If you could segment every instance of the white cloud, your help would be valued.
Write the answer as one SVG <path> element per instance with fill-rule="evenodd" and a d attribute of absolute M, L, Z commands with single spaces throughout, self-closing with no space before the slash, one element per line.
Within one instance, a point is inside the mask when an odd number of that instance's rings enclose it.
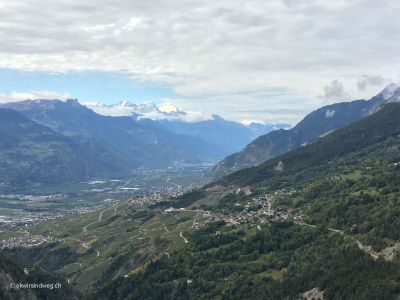
<path fill-rule="evenodd" d="M 101 115 L 108 116 L 115 116 L 113 117 L 122 116 L 130 116 L 134 113 L 134 109 L 133 107 L 118 105 L 109 106 L 111 105 L 106 105 L 99 101 L 93 101 L 91 102 L 81 102 L 81 104 L 89 108 L 95 112 Z"/>
<path fill-rule="evenodd" d="M 333 80 L 324 87 L 322 96 L 320 94 L 320 98 L 324 99 L 327 102 L 335 102 L 340 100 L 345 101 L 348 96 L 346 92 L 343 84 L 340 80 L 336 79 L 334 80 Z"/>
<path fill-rule="evenodd" d="M 381 86 L 388 80 L 385 80 L 382 76 L 376 75 L 367 75 L 363 74 L 365 75 L 360 76 L 357 82 L 358 89 L 362 91 L 364 91 L 370 86 Z"/>
<path fill-rule="evenodd" d="M 177 107 L 170 102 L 164 102 L 163 104 L 159 106 L 159 111 L 166 113 L 178 113 L 183 111 L 183 110 Z"/>
<path fill-rule="evenodd" d="M 67 93 L 62 94 L 49 91 L 43 91 L 19 92 L 14 91 L 9 94 L 6 94 L 0 93 L 0 103 L 14 102 L 28 100 L 46 99 L 50 99 L 65 100 L 73 98 Z"/>
<path fill-rule="evenodd" d="M 153 111 L 142 115 L 141 118 L 148 118 L 154 120 L 180 120 L 186 122 L 200 122 L 204 121 L 211 120 L 214 118 L 212 116 L 203 112 L 190 111 L 183 113 L 169 113 Z"/>
<path fill-rule="evenodd" d="M 383 0 L 378 3 L 372 0 L 340 0 L 336 1 L 316 0 L 251 0 L 247 1 L 175 0 L 162 1 L 128 0 L 97 0 L 77 1 L 25 0 L 21 1 L 3 0 L 0 12 L 0 67 L 9 67 L 21 69 L 54 71 L 81 70 L 126 71 L 141 80 L 149 80 L 168 85 L 186 102 L 181 106 L 188 111 L 202 105 L 204 110 L 211 110 L 206 106 L 216 102 L 231 118 L 246 119 L 239 112 L 247 101 L 247 111 L 263 111 L 266 118 L 273 118 L 277 121 L 297 120 L 302 114 L 302 109 L 308 111 L 326 101 L 319 97 L 327 82 L 339 77 L 350 98 L 368 97 L 381 87 L 371 85 L 364 90 L 357 85 L 360 76 L 367 74 L 398 80 L 400 59 L 398 47 L 400 20 L 400 3 L 395 0 Z M 277 115 L 276 110 L 281 109 L 289 111 L 298 107 L 299 112 Z M 268 92 L 277 87 L 285 87 L 276 96 Z M 291 97 L 285 97 L 287 91 L 291 91 Z M 276 98 L 282 99 L 283 104 L 277 103 Z M 268 94 L 263 98 L 260 93 Z"/>

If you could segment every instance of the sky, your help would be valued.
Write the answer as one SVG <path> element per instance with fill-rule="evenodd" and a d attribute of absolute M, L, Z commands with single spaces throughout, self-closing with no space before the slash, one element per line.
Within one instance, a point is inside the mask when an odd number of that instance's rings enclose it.
<path fill-rule="evenodd" d="M 278 122 L 295 123 L 315 108 L 335 102 L 372 97 L 389 83 L 399 81 L 400 2 L 393 0 L 374 1 L 370 0 L 249 0 L 245 1 L 215 0 L 85 0 L 40 0 L 0 0 L 0 101 L 16 101 L 28 98 L 78 98 L 80 102 L 99 101 L 109 104 L 124 100 L 140 103 L 150 101 L 159 104 L 170 102 L 184 110 L 219 114 L 226 118 L 241 121 L 253 120 L 271 123 Z"/>

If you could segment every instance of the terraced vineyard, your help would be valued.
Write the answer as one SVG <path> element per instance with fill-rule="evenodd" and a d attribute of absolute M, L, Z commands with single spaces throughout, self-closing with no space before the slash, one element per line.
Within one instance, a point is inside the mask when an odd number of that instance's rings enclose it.
<path fill-rule="evenodd" d="M 49 236 L 62 241 L 58 243 L 46 244 L 29 249 L 4 250 L 28 265 L 33 261 L 41 267 L 49 271 L 53 271 L 63 274 L 71 284 L 75 285 L 81 290 L 86 290 L 118 276 L 127 276 L 143 267 L 151 259 L 156 259 L 162 256 L 167 255 L 183 247 L 187 242 L 186 236 L 209 220 L 210 216 L 204 216 L 204 211 L 188 210 L 177 210 L 168 213 L 144 209 L 135 204 L 130 200 L 125 200 L 103 209 L 90 213 L 41 223 L 33 227 L 8 234 L 14 236 L 33 235 Z"/>

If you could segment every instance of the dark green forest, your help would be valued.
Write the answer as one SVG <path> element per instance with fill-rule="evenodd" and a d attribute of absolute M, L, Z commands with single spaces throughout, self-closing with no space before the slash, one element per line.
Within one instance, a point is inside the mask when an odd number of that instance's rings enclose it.
<path fill-rule="evenodd" d="M 285 223 L 265 227 L 260 231 L 230 229 L 221 224 L 213 224 L 195 233 L 190 239 L 194 241 L 189 247 L 172 255 L 152 262 L 144 271 L 131 278 L 120 279 L 105 287 L 91 299 L 293 299 L 303 292 L 318 287 L 322 289 L 327 299 L 395 299 L 400 291 L 400 280 L 399 263 L 388 263 L 381 260 L 375 261 L 341 236 L 321 228 L 313 228 Z M 221 235 L 215 235 L 216 229 L 222 230 Z"/>

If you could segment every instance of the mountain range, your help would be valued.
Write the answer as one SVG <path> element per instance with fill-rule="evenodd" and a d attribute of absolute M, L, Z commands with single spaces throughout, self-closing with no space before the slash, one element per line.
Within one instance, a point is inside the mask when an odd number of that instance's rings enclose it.
<path fill-rule="evenodd" d="M 287 129 L 292 125 L 283 123 L 273 124 L 263 124 L 255 122 L 245 125 L 239 122 L 227 120 L 215 114 L 210 115 L 200 112 L 187 112 L 169 103 L 164 104 L 159 107 L 153 103 L 149 103 L 135 104 L 128 101 L 122 101 L 116 104 L 108 105 L 101 103 L 83 103 L 89 108 L 102 115 L 111 116 L 130 116 L 142 124 L 158 126 L 173 133 L 187 135 L 202 139 L 221 151 L 225 156 L 240 150 L 256 138 L 273 130 L 284 128 Z"/>
<path fill-rule="evenodd" d="M 172 105 L 160 109 L 153 104 L 139 105 L 123 103 L 118 105 L 136 109 L 127 116 L 103 116 L 72 99 L 66 101 L 52 100 L 31 100 L 2 104 L 4 118 L 1 121 L 2 131 L 0 152 L 3 157 L 0 173 L 3 186 L 16 186 L 18 182 L 23 185 L 29 182 L 53 183 L 65 181 L 82 180 L 104 176 L 127 176 L 131 170 L 139 168 L 163 168 L 191 164 L 212 163 L 241 148 L 258 135 L 276 128 L 287 127 L 287 124 L 267 125 L 255 123 L 246 126 L 240 123 L 226 120 L 216 115 L 208 119 L 194 121 L 181 118 L 188 114 Z M 256 139 L 239 152 L 228 156 L 214 167 L 209 175 L 215 179 L 240 169 L 259 164 L 271 158 L 314 142 L 336 130 L 378 111 L 384 104 L 400 100 L 400 88 L 392 83 L 380 93 L 369 100 L 359 100 L 334 104 L 323 107 L 309 114 L 293 128 L 274 130 Z M 164 116 L 154 117 L 154 113 Z M 18 129 L 8 130 L 8 126 Z M 10 164 L 15 166 L 10 172 Z M 18 113 L 14 118 L 9 116 Z M 15 131 L 14 138 L 10 133 Z"/>
<path fill-rule="evenodd" d="M 131 167 L 160 167 L 183 163 L 199 163 L 208 160 L 212 160 L 221 155 L 217 149 L 212 151 L 206 142 L 191 136 L 179 135 L 169 132 L 157 126 L 141 125 L 130 117 L 112 117 L 99 115 L 82 105 L 76 100 L 71 99 L 66 101 L 50 100 L 31 100 L 2 104 L 0 107 L 12 109 L 21 113 L 33 121 L 71 138 L 91 138 L 101 143 L 111 151 L 119 155 L 129 162 Z"/>
<path fill-rule="evenodd" d="M 137 113 L 127 116 L 105 116 L 96 113 L 73 99 L 64 101 L 56 100 L 30 100 L 1 104 L 2 112 L 0 142 L 0 153 L 3 159 L 0 168 L 3 187 L 25 186 L 29 183 L 58 183 L 64 181 L 78 181 L 96 177 L 119 176 L 127 176 L 131 170 L 139 168 L 158 168 L 177 167 L 189 164 L 213 163 L 249 142 L 258 134 L 272 127 L 260 125 L 248 127 L 236 122 L 231 122 L 215 116 L 212 120 L 197 122 L 186 122 L 182 120 L 153 120 Z M 141 113 L 154 111 L 157 107 L 150 105 L 141 107 Z"/>
<path fill-rule="evenodd" d="M 300 122 L 295 126 L 288 130 L 280 129 L 261 136 L 249 144 L 242 150 L 227 157 L 218 163 L 211 171 L 209 175 L 211 178 L 218 179 L 237 170 L 256 165 L 274 157 L 313 142 L 319 138 L 329 134 L 335 130 L 348 125 L 364 117 L 372 114 L 379 110 L 383 105 L 387 103 L 400 101 L 400 87 L 395 84 L 390 84 L 381 92 L 369 100 L 357 100 L 350 102 L 337 103 L 325 106 L 310 113 Z"/>

